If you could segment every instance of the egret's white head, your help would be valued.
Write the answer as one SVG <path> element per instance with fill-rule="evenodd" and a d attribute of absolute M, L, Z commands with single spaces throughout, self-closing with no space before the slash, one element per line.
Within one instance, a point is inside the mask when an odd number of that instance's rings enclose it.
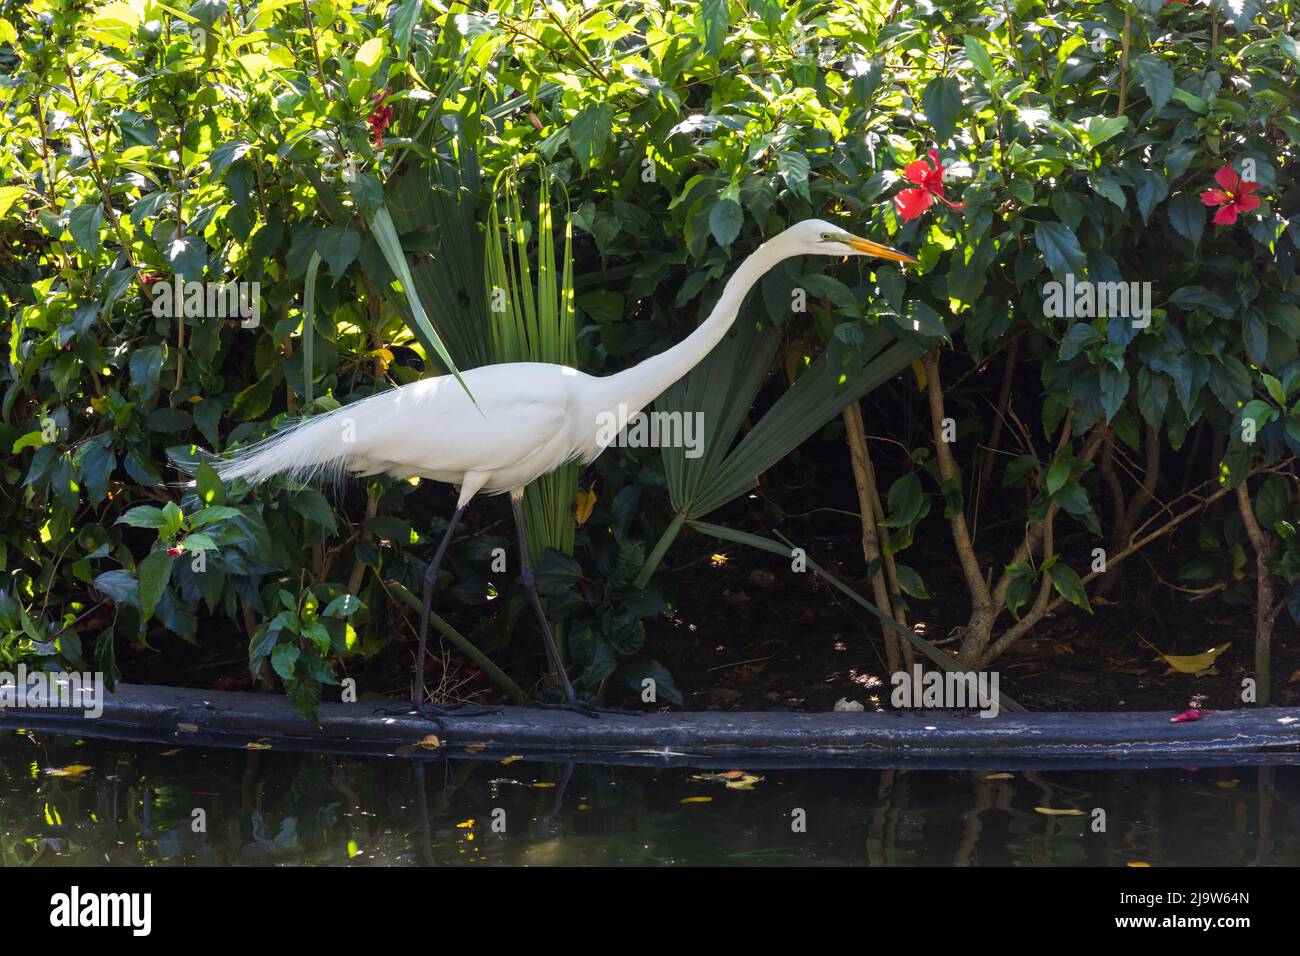
<path fill-rule="evenodd" d="M 918 260 L 907 254 L 889 247 L 854 235 L 828 222 L 818 219 L 807 219 L 792 226 L 771 241 L 790 247 L 794 254 L 837 256 L 869 256 L 894 261 L 918 264 Z"/>

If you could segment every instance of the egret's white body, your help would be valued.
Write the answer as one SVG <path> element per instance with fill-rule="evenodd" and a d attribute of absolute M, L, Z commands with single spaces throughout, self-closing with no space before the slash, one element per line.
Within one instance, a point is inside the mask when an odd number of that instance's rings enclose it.
<path fill-rule="evenodd" d="M 607 426 L 611 419 L 624 423 L 703 360 L 732 325 L 749 290 L 773 265 L 797 255 L 872 256 L 915 263 L 910 256 L 846 233 L 822 220 L 804 220 L 763 244 L 736 269 L 707 319 L 681 343 L 622 372 L 598 378 L 567 367 L 543 363 L 507 363 L 480 367 L 461 373 L 470 394 L 450 375 L 418 381 L 306 420 L 262 442 L 240 450 L 215 465 L 222 480 L 244 479 L 254 484 L 281 473 L 307 479 L 319 473 L 386 474 L 401 478 L 420 477 L 461 486 L 453 521 L 426 577 L 421 653 L 436 569 L 460 513 L 477 493 L 511 493 L 517 522 L 524 520 L 518 503 L 526 484 L 570 461 L 592 462 L 618 434 Z M 522 556 L 527 587 L 533 588 L 525 550 Z M 549 646 L 549 629 L 535 602 Z M 560 670 L 571 703 L 574 694 Z"/>
<path fill-rule="evenodd" d="M 557 364 L 507 363 L 480 367 L 461 373 L 470 394 L 450 375 L 418 381 L 304 421 L 217 464 L 222 480 L 245 479 L 254 484 L 281 472 L 305 479 L 321 472 L 348 472 L 360 476 L 384 473 L 400 478 L 419 477 L 461 485 L 460 508 L 480 492 L 495 494 L 522 490 L 528 483 L 570 461 L 592 462 L 614 438 L 602 424 L 614 415 L 625 418 L 641 410 L 703 359 L 730 328 L 749 289 L 774 265 L 797 254 L 872 255 L 913 262 L 901 253 L 846 234 L 821 220 L 804 220 L 765 243 L 738 267 L 710 315 L 693 334 L 670 349 L 618 374 L 598 378 Z"/>
<path fill-rule="evenodd" d="M 591 461 L 599 454 L 596 420 L 599 410 L 590 399 L 596 378 L 566 367 L 542 363 L 510 363 L 478 367 L 461 374 L 474 400 L 450 374 L 423 380 L 340 407 L 272 438 L 219 468 L 222 477 L 258 480 L 280 472 L 307 477 L 318 471 L 344 470 L 359 477 L 384 473 L 402 478 L 419 477 L 462 486 L 462 506 L 477 493 L 497 494 L 517 489 L 571 460 Z"/>

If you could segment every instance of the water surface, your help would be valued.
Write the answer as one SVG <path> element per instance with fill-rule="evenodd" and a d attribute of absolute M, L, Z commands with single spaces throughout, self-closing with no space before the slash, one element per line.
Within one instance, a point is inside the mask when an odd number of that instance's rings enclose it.
<path fill-rule="evenodd" d="M 99 742 L 39 733 L 0 731 L 0 860 L 4 865 L 313 864 L 346 865 L 1127 865 L 1300 865 L 1300 765 L 1067 771 L 927 770 L 758 770 L 737 766 L 742 775 L 690 769 L 548 764 L 524 759 L 429 762 L 259 750 L 210 750 Z"/>

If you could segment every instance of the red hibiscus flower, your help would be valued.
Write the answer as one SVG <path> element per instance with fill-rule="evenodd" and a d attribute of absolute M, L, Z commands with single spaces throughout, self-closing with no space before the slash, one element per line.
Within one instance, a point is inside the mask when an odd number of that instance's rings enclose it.
<path fill-rule="evenodd" d="M 1216 172 L 1214 179 L 1221 188 L 1208 190 L 1200 194 L 1202 201 L 1206 206 L 1220 206 L 1213 220 L 1215 224 L 1227 225 L 1235 223 L 1239 213 L 1249 212 L 1259 207 L 1262 200 L 1252 194 L 1260 185 L 1256 182 L 1243 180 L 1230 166 L 1225 166 Z"/>
<path fill-rule="evenodd" d="M 167 547 L 166 552 L 169 557 L 176 558 L 180 556 L 184 553 L 184 547 L 177 545 Z"/>
<path fill-rule="evenodd" d="M 383 148 L 383 136 L 391 123 L 393 114 L 392 106 L 383 104 L 384 98 L 391 94 L 391 88 L 385 88 L 384 90 L 373 95 L 374 106 L 366 121 L 370 128 L 376 150 Z"/>
<path fill-rule="evenodd" d="M 937 152 L 932 149 L 929 153 L 930 162 L 920 158 L 904 168 L 904 174 L 908 180 L 916 184 L 918 188 L 904 189 L 894 196 L 894 202 L 897 211 L 904 221 L 910 221 L 918 217 L 933 205 L 936 198 L 955 210 L 964 209 L 964 204 L 954 203 L 945 197 L 945 188 L 943 182 L 943 169 L 939 162 Z"/>

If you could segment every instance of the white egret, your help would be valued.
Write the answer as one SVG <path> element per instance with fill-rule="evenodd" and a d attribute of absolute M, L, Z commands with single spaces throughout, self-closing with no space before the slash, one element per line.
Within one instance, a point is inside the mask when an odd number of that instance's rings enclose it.
<path fill-rule="evenodd" d="M 758 247 L 733 273 L 708 318 L 680 343 L 619 373 L 598 378 L 560 365 L 524 362 L 482 366 L 462 373 L 473 398 L 449 375 L 421 380 L 308 419 L 215 464 L 223 481 L 242 479 L 255 484 L 280 473 L 305 480 L 321 473 L 420 477 L 460 486 L 459 500 L 425 576 L 412 701 L 418 710 L 425 712 L 424 662 L 430 609 L 438 571 L 463 511 L 477 494 L 509 493 L 519 541 L 522 580 L 565 695 L 564 707 L 594 716 L 597 709 L 578 700 L 567 675 L 539 599 L 528 554 L 522 495 L 529 482 L 571 461 L 592 462 L 613 439 L 604 423 L 628 420 L 703 360 L 731 327 L 748 292 L 768 270 L 784 260 L 800 255 L 869 256 L 916 264 L 912 256 L 846 232 L 823 220 L 809 219 L 792 226 Z"/>

